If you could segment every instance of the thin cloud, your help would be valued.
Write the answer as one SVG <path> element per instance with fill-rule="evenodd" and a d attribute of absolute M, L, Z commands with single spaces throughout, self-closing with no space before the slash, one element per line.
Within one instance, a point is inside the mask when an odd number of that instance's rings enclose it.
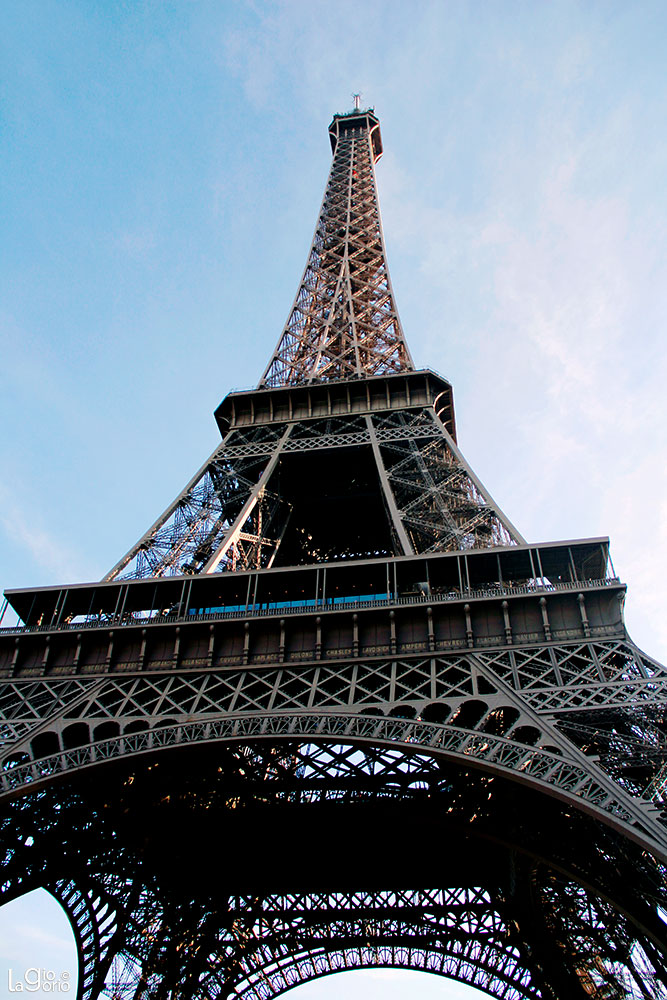
<path fill-rule="evenodd" d="M 617 568 L 630 586 L 626 620 L 635 639 L 657 654 L 667 647 L 667 625 L 662 625 L 665 590 L 667 463 L 667 398 L 664 392 L 667 362 L 659 337 L 667 315 L 667 279 L 662 252 L 665 226 L 660 214 L 645 212 L 639 182 L 632 186 L 628 172 L 611 164 L 607 146 L 618 151 L 632 145 L 633 118 L 624 104 L 585 132 L 573 116 L 553 115 L 541 123 L 551 142 L 531 150 L 508 139 L 507 148 L 498 150 L 493 199 L 473 214 L 429 188 L 422 190 L 390 155 L 382 166 L 383 206 L 388 230 L 402 253 L 415 258 L 422 280 L 409 306 L 418 308 L 423 356 L 442 372 L 459 371 L 459 422 L 464 450 L 499 501 L 508 496 L 507 512 L 529 539 L 610 533 Z M 590 177 L 590 163 L 602 164 L 604 177 Z M 516 180 L 524 175 L 531 179 L 526 190 Z"/>
<path fill-rule="evenodd" d="M 17 501 L 15 492 L 10 492 L 6 487 L 0 487 L 0 525 L 12 544 L 24 548 L 31 559 L 48 575 L 58 579 L 82 579 L 82 561 L 78 554 L 61 541 L 55 534 L 42 526 L 38 515 L 33 512 L 28 515 L 27 507 Z"/>
<path fill-rule="evenodd" d="M 127 231 L 120 234 L 116 239 L 116 245 L 131 258 L 138 261 L 144 261 L 151 256 L 156 247 L 156 236 L 151 230 L 138 230 L 136 231 Z"/>

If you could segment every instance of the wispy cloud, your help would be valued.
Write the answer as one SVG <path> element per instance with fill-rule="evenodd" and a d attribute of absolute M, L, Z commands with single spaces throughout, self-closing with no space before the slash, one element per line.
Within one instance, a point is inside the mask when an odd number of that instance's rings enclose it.
<path fill-rule="evenodd" d="M 487 467 L 491 492 L 512 502 L 508 514 L 529 539 L 610 533 L 617 566 L 630 585 L 627 621 L 641 643 L 667 649 L 667 625 L 660 609 L 667 597 L 663 568 L 667 553 L 667 432 L 667 355 L 662 341 L 667 314 L 667 277 L 664 260 L 665 222 L 661 214 L 648 211 L 640 181 L 624 161 L 625 149 L 633 147 L 633 113 L 625 104 L 611 108 L 599 121 L 582 126 L 575 112 L 548 109 L 532 148 L 511 137 L 496 154 L 489 196 L 475 212 L 430 188 L 421 189 L 390 154 L 382 168 L 383 202 L 392 240 L 420 269 L 419 290 L 409 303 L 421 326 L 423 356 L 443 372 L 462 372 L 464 420 L 459 420 L 464 449 L 469 441 Z M 576 74 L 577 59 L 585 60 L 586 42 L 581 39 L 568 72 Z"/>
<path fill-rule="evenodd" d="M 0 525 L 12 545 L 24 548 L 31 560 L 48 575 L 60 580 L 64 579 L 69 580 L 82 578 L 83 561 L 79 554 L 60 539 L 57 534 L 44 526 L 41 516 L 33 510 L 28 513 L 28 505 L 18 501 L 16 491 L 0 485 Z"/>
<path fill-rule="evenodd" d="M 116 245 L 131 258 L 138 261 L 144 261 L 150 257 L 156 246 L 156 237 L 154 232 L 148 229 L 141 229 L 134 231 L 126 231 L 120 234 L 116 238 Z"/>

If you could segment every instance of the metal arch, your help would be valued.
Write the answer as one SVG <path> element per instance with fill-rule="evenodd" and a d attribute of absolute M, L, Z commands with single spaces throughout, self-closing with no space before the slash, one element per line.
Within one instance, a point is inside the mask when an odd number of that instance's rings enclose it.
<path fill-rule="evenodd" d="M 91 888 L 84 889 L 74 881 L 61 880 L 52 885 L 46 885 L 46 889 L 62 906 L 71 924 L 77 947 L 79 975 L 78 979 L 77 1000 L 94 1000 L 103 988 L 106 976 L 118 943 L 118 915 L 114 902 L 102 891 Z"/>
<path fill-rule="evenodd" d="M 501 1000 L 538 1000 L 542 995 L 521 965 L 508 928 L 487 892 L 479 888 L 448 888 L 440 890 L 407 890 L 346 893 L 306 893 L 268 897 L 254 910 L 249 906 L 249 925 L 238 936 L 241 941 L 240 981 L 236 982 L 234 993 L 245 1000 L 269 1000 L 300 984 L 347 969 L 382 967 L 418 969 L 469 984 Z M 223 990 L 225 981 L 213 972 L 209 980 Z M 239 899 L 240 923 L 243 919 L 243 904 Z M 262 925 L 260 933 L 253 929 L 253 923 Z M 293 918 L 308 914 L 300 923 Z"/>
<path fill-rule="evenodd" d="M 6 681 L 3 708 L 11 730 L 21 728 L 4 749 L 6 776 L 1 779 L 7 792 L 22 773 L 29 783 L 40 777 L 37 760 L 59 745 L 54 774 L 76 766 L 81 749 L 68 750 L 64 730 L 73 723 L 86 732 L 86 742 L 93 748 L 92 729 L 114 720 L 118 733 L 141 724 L 145 729 L 168 720 L 184 725 L 195 713 L 202 727 L 226 724 L 225 720 L 254 718 L 276 716 L 279 734 L 284 735 L 286 722 L 294 713 L 314 727 L 339 714 L 347 718 L 382 713 L 416 716 L 435 707 L 448 718 L 443 731 L 469 728 L 483 744 L 503 735 L 520 748 L 519 757 L 505 756 L 506 766 L 520 768 L 526 743 L 513 739 L 514 726 L 530 726 L 537 746 L 550 745 L 612 795 L 633 803 L 658 829 L 662 793 L 656 784 L 664 770 L 665 746 L 656 722 L 665 700 L 665 670 L 621 639 L 492 649 L 443 654 L 435 651 L 390 656 L 389 648 L 378 648 L 374 657 L 336 659 L 332 661 L 254 663 L 221 672 L 208 670 L 190 674 L 170 671 L 136 676 L 113 673 L 102 679 L 95 675 L 75 680 L 33 679 Z M 494 693 L 483 695 L 483 711 L 472 727 L 463 723 L 467 703 L 479 699 L 477 674 Z M 628 777 L 628 768 L 640 764 L 654 780 L 650 786 Z M 516 719 L 509 731 L 502 713 L 511 705 Z M 396 735 L 399 739 L 401 720 L 394 720 Z"/>
<path fill-rule="evenodd" d="M 432 906 L 419 910 L 420 900 L 412 899 L 421 922 L 413 934 L 414 921 L 389 913 L 395 923 L 383 924 L 373 912 L 374 893 L 364 889 L 351 895 L 358 913 L 350 930 L 350 901 L 337 898 L 333 934 L 323 933 L 325 925 L 308 930 L 315 905 L 321 906 L 321 894 L 290 895 L 291 916 L 272 896 L 233 897 L 217 910 L 202 909 L 192 925 L 187 923 L 190 906 L 173 909 L 142 887 L 141 870 L 130 857 L 123 862 L 121 853 L 117 858 L 124 866 L 105 889 L 118 900 L 124 923 L 105 956 L 128 957 L 128 975 L 114 983 L 110 994 L 119 1000 L 162 996 L 178 961 L 179 975 L 188 975 L 186 996 L 203 1000 L 239 992 L 250 1000 L 268 1000 L 312 966 L 306 945 L 315 959 L 317 975 L 324 974 L 356 952 L 365 964 L 407 964 L 406 954 L 411 952 L 433 972 L 441 971 L 477 986 L 487 972 L 492 979 L 490 994 L 508 999 L 514 995 L 504 988 L 509 983 L 526 985 L 525 970 L 538 974 L 543 957 L 531 953 L 530 929 L 537 917 L 548 926 L 566 923 L 569 939 L 577 942 L 576 967 L 558 951 L 558 961 L 569 963 L 570 984 L 595 982 L 623 983 L 624 992 L 600 994 L 610 997 L 647 997 L 636 984 L 655 975 L 650 936 L 642 936 L 642 968 L 636 968 L 634 943 L 627 953 L 618 951 L 617 944 L 636 939 L 622 912 L 596 898 L 568 876 L 555 887 L 553 869 L 512 876 L 487 910 L 499 911 L 505 927 L 518 919 L 517 933 L 511 930 L 506 947 L 496 948 L 487 920 L 477 921 L 464 905 L 468 925 L 459 924 L 460 965 L 442 964 L 452 952 L 437 933 L 427 940 L 432 924 Z M 383 788 L 406 802 L 424 793 L 411 791 L 413 784 L 439 786 L 436 761 L 415 751 L 414 742 L 403 748 L 392 745 L 365 755 L 330 739 L 328 747 L 312 743 L 310 753 L 297 756 L 293 740 L 280 750 L 273 738 L 265 745 L 243 738 L 233 757 L 252 780 L 288 782 L 283 793 L 292 804 L 294 785 L 310 779 L 310 796 L 319 801 L 313 778 L 330 775 L 335 787 L 349 788 L 349 777 L 359 777 L 357 795 L 381 796 Z M 543 989 L 538 975 L 528 996 L 557 998 L 585 995 L 578 990 Z M 201 964 L 202 955 L 193 933 L 206 940 L 206 965 Z M 375 718 L 364 722 L 400 724 L 406 720 Z M 365 775 L 376 777 L 376 789 L 364 789 Z M 142 906 L 130 905 L 128 892 L 145 899 Z M 603 948 L 603 929 L 614 940 L 614 947 Z M 476 791 L 483 801 L 488 782 L 480 781 Z M 97 848 L 97 862 L 107 854 L 103 841 Z M 28 817 L 39 824 L 39 810 Z M 192 951 L 183 951 L 184 942 L 192 942 Z M 602 837 L 599 850 L 609 852 Z M 281 968 L 272 979 L 276 959 Z M 92 908 L 89 912 L 103 914 L 103 908 Z M 524 886 L 517 897 L 513 886 Z M 237 989 L 247 981 L 248 992 Z M 41 813 L 50 809 L 46 798 Z M 457 807 L 467 815 L 465 803 Z M 293 954 L 297 961 L 290 974 Z M 345 735 L 337 729 L 338 742 Z"/>
<path fill-rule="evenodd" d="M 260 897 L 234 897 L 229 902 L 229 919 L 223 923 L 214 945 L 210 943 L 207 965 L 189 995 L 198 998 L 220 998 L 234 994 L 247 1000 L 269 1000 L 302 983 L 346 969 L 366 967 L 414 968 L 470 984 L 501 1000 L 541 1000 L 543 994 L 523 967 L 509 928 L 484 889 L 453 888 L 441 890 L 363 891 L 352 893 L 306 893 Z M 129 955 L 125 973 L 120 955 L 115 976 L 105 991 L 117 1000 L 133 1000 L 143 995 L 139 971 Z M 144 971 L 143 980 L 147 986 L 152 979 L 150 969 Z M 156 976 L 152 986 L 159 988 L 159 980 Z M 419 911 L 428 907 L 428 914 Z"/>
<path fill-rule="evenodd" d="M 484 968 L 462 955 L 452 955 L 412 944 L 379 943 L 375 945 L 361 943 L 337 950 L 315 949 L 266 971 L 261 970 L 249 984 L 238 991 L 238 996 L 248 1000 L 266 1000 L 283 995 L 289 990 L 329 975 L 364 969 L 392 969 L 427 973 L 465 984 L 500 1000 L 539 1000 L 543 994 L 526 984 L 507 982 L 491 970 Z"/>
<path fill-rule="evenodd" d="M 464 982 L 502 1000 L 594 995 L 623 1000 L 664 996 L 650 960 L 636 943 L 634 959 L 605 948 L 601 935 L 602 928 L 615 926 L 620 939 L 624 935 L 623 922 L 606 904 L 570 882 L 532 871 L 528 877 L 535 897 L 520 915 L 525 919 L 556 920 L 560 903 L 574 892 L 579 906 L 567 914 L 569 933 L 576 937 L 581 947 L 579 963 L 567 984 L 568 992 L 555 994 L 539 973 L 531 975 L 521 963 L 529 956 L 518 947 L 511 920 L 504 918 L 513 891 L 491 895 L 481 888 L 354 893 L 306 894 L 252 901 L 250 923 L 239 933 L 241 957 L 239 965 L 246 978 L 235 984 L 234 992 L 246 1000 L 269 1000 L 300 984 L 334 972 L 363 967 L 417 968 Z M 278 909 L 279 927 L 273 931 L 270 911 Z M 291 927 L 286 915 L 292 911 L 298 920 Z M 261 933 L 253 932 L 253 920 L 261 924 Z M 652 981 L 656 992 L 646 992 Z M 318 909 L 324 914 L 318 924 Z"/>
<path fill-rule="evenodd" d="M 114 720 L 122 728 L 143 719 L 145 727 L 168 718 L 184 720 L 196 712 L 201 721 L 240 712 L 290 711 L 407 713 L 416 716 L 437 707 L 450 720 L 485 683 L 488 692 L 484 697 L 488 721 L 483 712 L 474 728 L 504 736 L 508 727 L 502 720 L 503 707 L 514 706 L 517 726 L 533 727 L 533 742 L 559 745 L 566 755 L 584 748 L 583 766 L 597 772 L 597 761 L 632 797 L 660 802 L 664 797 L 663 778 L 667 756 L 664 730 L 667 672 L 625 639 L 589 639 L 544 645 L 521 645 L 441 651 L 435 637 L 402 650 L 379 646 L 355 660 L 353 649 L 336 648 L 334 658 L 316 657 L 316 650 L 295 660 L 258 656 L 219 672 L 206 652 L 197 672 L 164 671 L 135 676 L 112 671 L 101 678 L 93 673 L 76 679 L 24 678 L 5 681 L 1 704 L 4 717 L 4 767 L 43 756 L 51 749 L 36 749 L 33 741 L 67 747 L 58 740 L 66 727 L 84 718 L 88 742 L 93 728 Z M 642 782 L 627 770 L 640 764 L 647 776 Z"/>
<path fill-rule="evenodd" d="M 660 728 L 665 702 L 665 670 L 625 640 L 588 640 L 532 646 L 520 645 L 442 653 L 429 643 L 416 644 L 424 652 L 392 653 L 385 646 L 354 660 L 352 649 L 336 651 L 339 660 L 315 659 L 313 654 L 297 662 L 236 664 L 233 670 L 166 671 L 137 676 L 114 673 L 68 681 L 51 678 L 6 681 L 2 708 L 13 737 L 4 747 L 4 765 L 14 777 L 24 772 L 30 782 L 38 776 L 33 762 L 59 747 L 66 769 L 75 765 L 80 749 L 69 750 L 65 730 L 73 724 L 86 732 L 84 743 L 92 745 L 93 729 L 113 722 L 121 733 L 128 727 L 185 723 L 195 715 L 203 727 L 233 718 L 263 717 L 268 712 L 283 720 L 293 713 L 312 719 L 339 714 L 421 715 L 437 708 L 439 721 L 447 720 L 445 731 L 462 726 L 467 704 L 477 698 L 481 677 L 489 693 L 483 695 L 484 710 L 471 728 L 482 742 L 505 735 L 522 748 L 528 743 L 559 748 L 564 760 L 576 763 L 594 782 L 602 780 L 614 795 L 626 796 L 658 823 L 667 750 Z M 512 734 L 527 725 L 533 735 L 515 739 Z M 509 729 L 503 714 L 510 706 L 516 718 Z M 640 781 L 631 771 L 639 766 L 648 777 Z M 524 759 L 520 754 L 511 766 L 519 767 Z"/>
<path fill-rule="evenodd" d="M 512 884 L 492 893 L 476 887 L 397 891 L 316 892 L 229 898 L 227 915 L 215 939 L 209 941 L 207 967 L 190 983 L 187 997 L 220 998 L 234 994 L 248 1000 L 269 1000 L 300 984 L 328 974 L 361 967 L 417 968 L 464 982 L 502 1000 L 551 1000 L 594 995 L 616 1000 L 643 1000 L 665 996 L 659 976 L 642 946 L 635 942 L 631 952 L 607 948 L 600 932 L 612 925 L 621 943 L 627 931 L 621 916 L 612 912 L 603 901 L 545 870 L 534 869 L 528 876 L 530 898 L 514 899 Z M 555 989 L 546 980 L 540 961 L 560 959 L 557 939 L 549 949 L 535 940 L 535 954 L 522 948 L 516 933 L 525 922 L 545 923 L 558 933 L 565 903 L 568 930 L 582 948 L 573 964 L 563 955 Z M 127 976 L 118 975 L 106 991 L 117 1000 L 139 1000 L 152 988 L 159 997 L 161 976 L 149 967 L 140 971 L 130 955 Z M 519 922 L 510 918 L 511 906 Z M 154 936 L 159 939 L 160 927 L 155 927 Z"/>
<path fill-rule="evenodd" d="M 638 802 L 601 771 L 595 774 L 583 754 L 576 760 L 500 737 L 461 727 L 403 719 L 353 714 L 246 713 L 169 726 L 165 725 L 64 751 L 42 759 L 10 768 L 0 774 L 1 797 L 11 797 L 42 787 L 61 776 L 97 767 L 108 761 L 201 743 L 250 743 L 258 740 L 274 742 L 284 740 L 302 743 L 370 746 L 377 749 L 396 751 L 414 757 L 450 759 L 468 766 L 480 767 L 535 787 L 569 802 L 623 833 L 659 857 L 667 860 L 667 833 L 649 803 Z"/>

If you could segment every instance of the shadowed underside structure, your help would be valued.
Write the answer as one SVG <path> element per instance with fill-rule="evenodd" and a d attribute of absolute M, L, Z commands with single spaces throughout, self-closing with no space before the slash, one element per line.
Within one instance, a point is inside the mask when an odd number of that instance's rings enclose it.
<path fill-rule="evenodd" d="M 528 545 L 495 503 L 458 449 L 451 385 L 435 372 L 415 369 L 403 336 L 387 268 L 373 169 L 383 146 L 375 114 L 358 109 L 331 122 L 332 167 L 308 260 L 290 316 L 257 390 L 228 395 L 216 412 L 222 443 L 168 508 L 100 583 L 6 592 L 21 624 L 0 632 L 2 768 L 0 772 L 1 901 L 44 886 L 62 903 L 73 925 L 80 957 L 79 1000 L 94 1000 L 102 991 L 121 1000 L 237 997 L 266 1000 L 302 982 L 339 970 L 371 966 L 421 969 L 470 983 L 500 999 L 667 998 L 666 907 L 667 672 L 630 642 L 622 620 L 625 587 L 612 572 L 606 538 Z"/>

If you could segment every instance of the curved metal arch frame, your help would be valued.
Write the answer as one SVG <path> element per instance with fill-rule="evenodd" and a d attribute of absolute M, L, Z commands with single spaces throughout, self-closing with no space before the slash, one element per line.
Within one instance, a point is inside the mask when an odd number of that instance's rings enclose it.
<path fill-rule="evenodd" d="M 299 950 L 290 958 L 289 949 L 294 947 L 294 937 L 284 933 L 294 926 L 298 933 L 301 929 L 298 923 L 293 926 L 274 904 L 272 909 L 270 900 L 267 908 L 270 912 L 268 918 L 262 907 L 265 899 L 234 897 L 235 901 L 233 908 L 233 924 L 223 922 L 214 952 L 216 956 L 216 968 L 224 979 L 219 981 L 220 991 L 214 981 L 212 992 L 200 996 L 223 996 L 222 988 L 228 986 L 230 970 L 237 984 L 239 975 L 245 969 L 246 984 L 241 991 L 234 986 L 236 994 L 248 1000 L 265 1000 L 282 992 L 299 982 L 307 980 L 301 977 L 313 978 L 339 969 L 331 967 L 339 963 L 341 968 L 349 967 L 356 947 L 359 967 L 374 964 L 391 964 L 397 967 L 409 967 L 410 953 L 421 968 L 434 962 L 433 956 L 441 953 L 437 946 L 420 950 L 406 944 L 406 939 L 410 940 L 410 921 L 403 919 L 398 928 L 394 928 L 394 940 L 392 944 L 391 933 L 379 932 L 378 941 L 382 938 L 382 961 L 378 962 L 378 947 L 375 943 L 371 949 L 365 942 L 366 928 L 356 935 L 349 936 L 345 947 L 337 947 L 336 937 L 332 935 L 329 948 L 320 949 L 321 936 L 315 933 L 312 943 L 317 947 Z M 394 742 L 379 749 L 376 755 L 368 754 L 366 760 L 370 762 L 369 774 L 376 774 L 374 765 L 383 753 L 388 756 L 388 767 L 387 776 L 391 777 L 391 765 L 395 765 L 394 773 L 404 778 L 403 786 L 394 789 L 396 795 L 402 797 L 410 790 L 414 783 L 414 778 L 426 779 L 429 774 L 437 775 L 437 754 L 428 755 L 416 752 L 414 744 L 398 745 Z M 79 953 L 87 956 L 100 954 L 102 950 L 90 934 L 90 920 L 94 922 L 101 916 L 104 920 L 104 906 L 98 901 L 103 899 L 102 891 L 91 891 L 87 896 L 73 884 L 69 887 L 72 892 L 73 907 L 79 906 L 79 915 L 76 925 L 77 938 L 89 935 Z M 220 744 L 226 742 L 232 751 L 235 759 L 241 759 L 235 751 L 245 746 L 251 757 L 255 756 L 260 766 L 258 771 L 260 778 L 270 761 L 293 760 L 289 745 L 294 743 L 294 739 L 281 741 L 266 733 L 253 743 L 247 739 L 240 740 L 216 741 Z M 477 955 L 468 955 L 468 964 L 460 965 L 460 975 L 451 976 L 453 968 L 450 964 L 442 974 L 482 987 L 476 969 L 484 966 Z M 514 1000 L 519 997 L 562 996 L 568 996 L 567 992 L 541 994 L 538 990 L 531 993 L 513 993 L 510 989 L 496 984 L 498 969 L 493 970 L 491 961 L 491 973 L 496 975 L 493 988 L 485 990 L 491 995 L 507 1000 Z M 336 769 L 333 773 L 342 775 L 336 764 L 336 751 L 344 748 L 330 737 L 326 741 L 306 743 L 306 748 L 312 746 L 314 754 L 329 755 L 328 759 Z M 99 979 L 87 982 L 79 995 L 79 1000 L 89 1000 L 99 994 L 101 984 Z M 129 999 L 138 1000 L 144 996 L 141 980 L 134 979 L 136 988 L 124 995 Z M 275 757 L 271 752 L 267 755 L 257 749 L 267 743 L 277 749 L 284 743 L 286 748 Z M 363 741 L 349 741 L 345 742 L 353 757 L 358 753 L 363 753 Z M 370 721 L 376 724 L 386 722 L 396 725 L 404 725 L 404 720 L 374 718 Z M 312 913 L 312 908 L 294 905 L 293 916 Z M 122 910 L 127 914 L 131 912 L 124 895 L 119 901 Z M 267 941 L 271 942 L 272 935 L 276 951 L 272 953 L 264 947 Z M 131 760 L 147 756 L 145 752 L 127 755 Z M 479 928 L 475 939 L 475 927 L 471 927 L 471 937 L 479 943 Z M 497 903 L 488 908 L 501 915 L 504 901 L 499 912 Z M 340 913 L 344 922 L 347 917 L 344 906 L 340 905 Z M 299 783 L 301 776 L 295 770 L 292 780 Z M 326 760 L 322 765 L 323 773 L 327 773 L 328 764 Z M 372 912 L 366 926 L 372 927 L 373 916 Z M 626 995 L 639 997 L 644 994 L 632 992 Z M 501 952 L 499 960 L 501 968 L 505 957 Z M 245 958 L 250 959 L 251 967 L 244 966 Z M 587 929 L 584 919 L 583 929 L 585 941 Z M 272 913 L 274 918 L 273 928 L 270 921 Z M 470 758 L 466 758 L 466 763 L 471 764 Z M 97 942 L 103 936 L 98 933 Z M 110 948 L 104 955 L 110 955 Z M 282 954 L 276 954 L 282 948 Z M 62 883 L 65 891 L 67 885 Z M 287 939 L 288 947 L 284 948 Z M 89 967 L 92 961 L 88 958 Z"/>
<path fill-rule="evenodd" d="M 332 975 L 369 969 L 388 969 L 404 971 L 421 972 L 464 984 L 501 1000 L 539 1000 L 542 994 L 535 992 L 517 991 L 514 984 L 506 983 L 503 991 L 488 989 L 485 980 L 481 976 L 483 970 L 473 962 L 456 963 L 457 969 L 470 969 L 470 977 L 440 968 L 436 965 L 434 951 L 396 946 L 396 948 L 384 945 L 364 952 L 355 953 L 350 950 L 309 952 L 276 970 L 276 978 L 284 978 L 285 986 L 276 990 L 272 989 L 274 973 L 270 970 L 259 976 L 257 982 L 238 992 L 238 996 L 244 1000 L 271 1000 L 294 988 Z M 390 960 L 399 951 L 405 952 L 406 961 Z M 271 984 L 271 989 L 262 989 L 265 976 Z M 377 961 L 378 951 L 383 951 L 387 960 Z M 443 954 L 443 963 L 449 957 Z M 322 970 L 318 966 L 318 962 L 322 963 Z M 313 971 L 309 975 L 309 966 Z"/>
<path fill-rule="evenodd" d="M 201 979 L 201 997 L 222 997 L 230 992 L 243 1000 L 270 1000 L 297 986 L 333 974 L 365 968 L 390 968 L 427 972 L 477 988 L 500 1000 L 541 1000 L 542 993 L 532 980 L 531 973 L 522 965 L 520 952 L 511 942 L 511 931 L 484 890 L 474 888 L 396 892 L 355 893 L 362 905 L 369 905 L 375 916 L 349 916 L 338 899 L 330 902 L 332 894 L 324 900 L 335 911 L 335 918 L 312 923 L 305 931 L 303 941 L 294 949 L 294 934 L 287 945 L 278 930 L 273 937 L 255 938 L 253 921 L 257 915 L 250 904 L 248 925 L 243 927 L 243 901 L 239 900 L 239 917 L 229 934 L 220 937 L 218 957 L 221 963 Z M 391 895 L 412 896 L 415 910 L 433 902 L 432 897 L 441 894 L 446 898 L 440 906 L 442 923 L 438 927 L 428 926 L 413 917 L 376 916 Z M 121 964 L 110 989 L 116 1000 L 136 998 L 139 970 L 130 963 L 126 977 Z M 475 923 L 471 913 L 484 895 L 489 906 Z M 321 894 L 303 894 L 296 903 L 317 902 L 323 900 Z M 452 917 L 452 902 L 471 909 L 458 917 Z M 448 918 L 467 926 L 449 934 Z M 236 967 L 238 977 L 229 983 L 227 962 Z M 491 914 L 495 918 L 493 930 L 484 926 Z M 396 926 L 390 933 L 384 925 L 393 922 Z M 289 897 L 272 897 L 277 902 L 289 901 Z"/>
<path fill-rule="evenodd" d="M 264 940 L 261 945 L 261 963 L 258 970 L 248 970 L 247 978 L 238 984 L 236 993 L 245 1000 L 269 1000 L 298 985 L 346 970 L 366 968 L 394 968 L 428 972 L 473 986 L 501 1000 L 537 1000 L 542 995 L 531 981 L 531 975 L 522 967 L 519 953 L 510 942 L 509 929 L 485 890 L 469 889 L 422 890 L 404 892 L 378 891 L 370 909 L 377 909 L 378 902 L 390 905 L 389 897 L 404 895 L 420 914 L 425 908 L 440 909 L 441 922 L 386 916 L 374 926 L 373 918 L 347 917 L 344 910 L 340 910 L 332 922 L 335 926 L 357 923 L 357 931 L 352 930 L 344 947 L 327 947 L 331 942 L 322 932 L 321 922 L 310 928 L 314 947 L 304 943 L 296 953 L 278 942 L 268 946 Z M 494 928 L 485 927 L 488 940 L 482 941 L 476 937 L 492 913 Z M 483 899 L 489 908 L 474 921 L 471 915 Z M 382 924 L 392 922 L 400 924 L 401 930 L 387 933 Z M 408 927 L 414 935 L 415 946 L 404 944 Z M 468 924 L 467 933 L 450 925 L 456 922 Z M 464 911 L 458 918 L 451 915 L 457 906 Z M 429 946 L 426 942 L 429 931 L 434 937 Z M 444 898 L 436 902 L 435 897 L 440 895 Z"/>
<path fill-rule="evenodd" d="M 61 880 L 52 885 L 48 885 L 44 888 L 58 901 L 69 919 L 77 949 L 79 974 L 76 1000 L 88 1000 L 100 993 L 114 953 L 114 939 L 118 933 L 118 915 L 112 901 L 104 898 L 104 893 L 90 889 L 85 890 L 74 881 Z"/>
<path fill-rule="evenodd" d="M 625 835 L 662 860 L 667 860 L 667 833 L 649 803 L 639 803 L 603 773 L 594 778 L 584 764 L 532 746 L 517 743 L 509 739 L 455 726 L 389 717 L 323 713 L 262 712 L 231 714 L 215 719 L 157 727 L 60 752 L 40 760 L 18 765 L 0 774 L 0 800 L 42 787 L 58 777 L 99 766 L 105 762 L 200 743 L 242 743 L 256 740 L 353 743 L 380 745 L 412 755 L 423 755 L 452 760 L 500 774 L 557 797 L 586 812 Z"/>
<path fill-rule="evenodd" d="M 574 963 L 554 991 L 539 969 L 519 948 L 515 947 L 511 923 L 500 915 L 508 900 L 495 901 L 486 890 L 465 889 L 336 893 L 305 893 L 286 896 L 237 898 L 235 902 L 233 924 L 221 933 L 208 973 L 196 981 L 202 986 L 191 995 L 203 999 L 233 994 L 246 1000 L 270 1000 L 301 984 L 329 974 L 357 968 L 414 968 L 468 984 L 502 1000 L 562 1000 L 575 994 L 581 998 L 592 993 L 612 1000 L 656 1000 L 664 995 L 660 980 L 652 980 L 650 962 L 624 961 L 596 948 L 595 901 L 591 912 L 586 906 L 574 928 L 586 953 L 586 960 Z M 121 975 L 112 986 L 116 1000 L 138 1000 L 144 996 L 148 980 L 131 960 L 128 978 Z M 431 921 L 419 928 L 418 921 L 396 917 L 396 902 L 385 897 L 400 896 L 420 914 L 430 912 Z M 447 935 L 447 918 L 462 896 L 478 896 L 464 901 L 460 932 Z M 344 935 L 336 925 L 356 922 L 358 930 Z M 481 916 L 473 912 L 481 899 L 489 904 Z M 487 946 L 494 931 L 502 947 Z M 561 960 L 557 944 L 551 950 L 551 959 Z M 490 935 L 488 921 L 490 913 L 496 918 Z M 658 991 L 647 992 L 645 985 L 653 982 Z M 324 920 L 317 922 L 318 905 L 322 909 Z M 444 905 L 434 900 L 439 894 L 445 898 Z M 361 908 L 369 912 L 368 918 L 358 915 Z M 159 997 L 159 980 L 152 981 Z"/>
<path fill-rule="evenodd" d="M 231 897 L 232 921 L 225 922 L 209 955 L 206 975 L 195 977 L 201 988 L 191 995 L 201 1000 L 233 994 L 246 1000 L 269 1000 L 300 984 L 343 969 L 370 967 L 416 968 L 472 985 L 501 1000 L 533 1000 L 571 997 L 562 982 L 555 992 L 535 974 L 534 966 L 514 943 L 510 910 L 505 918 L 502 913 L 511 903 L 502 889 L 497 899 L 485 889 L 458 888 L 441 890 L 385 890 L 330 893 L 313 892 L 261 897 Z M 663 992 L 646 993 L 639 981 L 651 983 L 651 967 L 623 956 L 603 951 L 599 958 L 596 943 L 601 918 L 595 892 L 590 900 L 581 886 L 586 905 L 571 917 L 569 926 L 582 946 L 581 961 L 570 968 L 568 974 L 589 984 L 608 985 L 607 1000 L 644 1000 L 663 996 Z M 142 971 L 130 956 L 130 976 L 112 985 L 115 1000 L 142 1000 L 153 987 L 156 997 L 164 995 L 151 969 Z M 533 886 L 543 894 L 551 885 L 550 879 L 540 883 L 539 876 Z M 452 926 L 459 905 L 458 927 Z M 582 998 L 589 990 L 575 992 Z"/>

